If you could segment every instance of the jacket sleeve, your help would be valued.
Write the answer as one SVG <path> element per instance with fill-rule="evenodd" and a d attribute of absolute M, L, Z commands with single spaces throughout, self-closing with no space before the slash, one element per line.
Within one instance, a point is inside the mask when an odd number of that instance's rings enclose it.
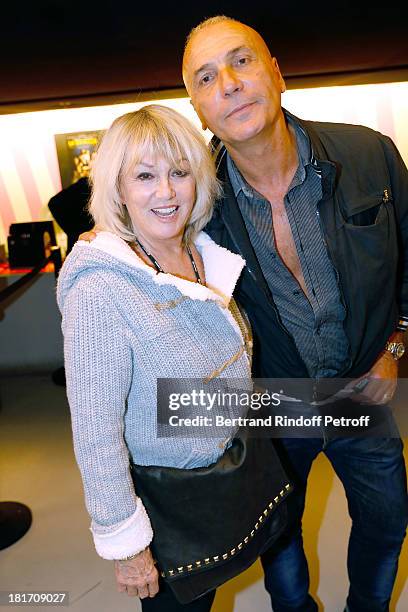
<path fill-rule="evenodd" d="M 401 317 L 406 317 L 408 322 L 408 171 L 400 154 L 390 137 L 383 136 L 381 139 L 388 167 L 390 173 L 392 194 L 396 216 L 398 239 L 400 250 L 400 257 L 399 286 L 398 301 Z"/>
<path fill-rule="evenodd" d="M 92 518 L 92 531 L 97 552 L 105 559 L 119 559 L 139 552 L 151 543 L 152 533 L 150 522 L 142 503 L 135 493 L 130 472 L 128 451 L 124 438 L 124 415 L 132 379 L 132 353 L 123 324 L 118 313 L 110 305 L 107 288 L 89 276 L 79 280 L 69 292 L 62 311 L 67 392 L 71 413 L 75 456 L 82 476 L 87 510 Z"/>

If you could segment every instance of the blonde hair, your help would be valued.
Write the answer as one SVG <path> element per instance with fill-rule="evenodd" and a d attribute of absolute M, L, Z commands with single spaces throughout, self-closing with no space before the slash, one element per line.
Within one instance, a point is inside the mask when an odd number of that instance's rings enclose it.
<path fill-rule="evenodd" d="M 116 119 L 104 135 L 93 163 L 91 173 L 92 192 L 89 208 L 97 226 L 102 229 L 114 233 L 127 241 L 133 241 L 137 230 L 133 225 L 121 196 L 121 181 L 139 163 L 146 157 L 163 157 L 172 166 L 179 167 L 181 159 L 188 161 L 196 183 L 196 199 L 184 233 L 184 243 L 190 242 L 199 231 L 205 226 L 212 216 L 214 200 L 221 193 L 212 159 L 203 137 L 188 119 L 172 109 L 159 105 L 147 105 L 137 111 L 126 114 Z"/>

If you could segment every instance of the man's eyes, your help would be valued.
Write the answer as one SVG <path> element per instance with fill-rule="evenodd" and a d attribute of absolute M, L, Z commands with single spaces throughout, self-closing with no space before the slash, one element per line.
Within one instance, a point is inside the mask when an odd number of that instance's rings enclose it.
<path fill-rule="evenodd" d="M 232 65 L 234 66 L 241 67 L 249 65 L 251 63 L 252 59 L 250 56 L 247 55 L 243 56 L 238 56 L 233 59 Z M 214 80 L 215 74 L 213 73 L 207 73 L 202 75 L 199 79 L 198 84 L 200 86 L 204 86 L 210 84 Z"/>
<path fill-rule="evenodd" d="M 209 83 L 210 83 L 213 77 L 213 75 L 211 74 L 204 74 L 199 80 L 199 86 L 208 84 Z"/>
<path fill-rule="evenodd" d="M 251 59 L 249 56 L 240 56 L 235 59 L 235 63 L 240 66 L 244 66 L 250 63 Z"/>

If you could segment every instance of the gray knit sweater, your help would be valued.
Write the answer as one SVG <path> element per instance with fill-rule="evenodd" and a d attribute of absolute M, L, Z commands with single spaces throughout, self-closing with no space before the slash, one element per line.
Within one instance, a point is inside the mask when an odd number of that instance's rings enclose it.
<path fill-rule="evenodd" d="M 129 468 L 129 455 L 136 464 L 190 468 L 207 465 L 217 460 L 224 450 L 219 438 L 157 438 L 156 433 L 156 378 L 204 378 L 215 374 L 221 377 L 250 378 L 249 359 L 243 349 L 243 336 L 229 306 L 234 287 L 245 263 L 241 257 L 217 245 L 203 232 L 196 238 L 196 245 L 203 259 L 207 283 L 207 287 L 167 274 L 158 274 L 138 257 L 122 239 L 108 232 L 101 232 L 92 243 L 78 242 L 66 260 L 59 276 L 57 298 L 63 317 L 64 348 L 68 398 L 71 411 L 75 455 L 82 475 L 87 509 L 92 519 L 91 529 L 98 554 L 107 559 L 121 558 L 144 549 L 152 539 L 150 521 L 133 485 Z M 235 433 L 231 430 L 224 443 Z"/>

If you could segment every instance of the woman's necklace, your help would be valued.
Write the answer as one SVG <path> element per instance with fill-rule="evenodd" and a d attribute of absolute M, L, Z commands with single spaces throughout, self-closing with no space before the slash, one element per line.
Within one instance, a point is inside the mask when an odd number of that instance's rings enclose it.
<path fill-rule="evenodd" d="M 135 241 L 146 256 L 151 262 L 158 273 L 165 273 L 161 266 L 151 253 L 149 253 L 136 237 Z M 203 284 L 203 283 L 189 245 L 186 245 L 186 249 L 193 269 L 198 284 Z"/>

